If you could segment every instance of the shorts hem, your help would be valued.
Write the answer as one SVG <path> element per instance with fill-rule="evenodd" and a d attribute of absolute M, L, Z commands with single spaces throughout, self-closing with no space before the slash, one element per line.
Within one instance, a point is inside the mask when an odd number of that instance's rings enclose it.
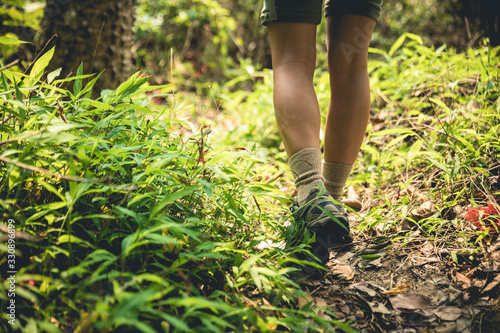
<path fill-rule="evenodd" d="M 321 23 L 321 21 L 322 17 L 316 18 L 311 18 L 305 17 L 301 15 L 281 15 L 277 18 L 273 20 L 265 18 L 266 19 L 262 19 L 262 25 L 266 26 L 270 23 L 309 23 L 317 25 Z"/>
<path fill-rule="evenodd" d="M 329 1 L 325 7 L 324 17 L 331 16 L 337 17 L 348 14 L 364 16 L 372 19 L 378 22 L 381 14 L 382 1 L 371 1 L 370 6 L 361 7 L 353 5 L 341 5 L 337 3 L 339 5 L 330 5 Z"/>
<path fill-rule="evenodd" d="M 283 4 L 288 0 L 283 0 L 279 1 L 275 0 L 264 0 L 264 7 L 261 13 L 261 24 L 265 26 L 272 22 L 305 23 L 320 24 L 322 19 L 322 0 L 315 0 L 308 5 L 296 4 L 290 6 Z"/>

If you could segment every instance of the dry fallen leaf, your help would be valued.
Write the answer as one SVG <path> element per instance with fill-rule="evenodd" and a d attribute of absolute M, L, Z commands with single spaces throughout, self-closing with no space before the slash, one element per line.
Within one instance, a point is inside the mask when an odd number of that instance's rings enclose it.
<path fill-rule="evenodd" d="M 490 272 L 499 272 L 500 270 L 500 239 L 498 239 L 493 243 L 492 243 L 490 248 L 487 252 L 483 264 L 486 266 L 485 271 Z"/>
<path fill-rule="evenodd" d="M 434 330 L 433 332 L 438 333 L 451 333 L 458 332 L 457 329 L 457 324 L 453 322 L 445 322 L 444 324 Z"/>
<path fill-rule="evenodd" d="M 469 288 L 471 284 L 471 280 L 468 277 L 461 273 L 460 272 L 456 272 L 456 278 L 457 282 L 461 282 L 464 289 L 465 288 Z"/>
<path fill-rule="evenodd" d="M 390 296 L 389 299 L 393 308 L 396 310 L 410 310 L 425 309 L 431 305 L 430 299 L 422 295 L 416 294 L 395 294 L 397 295 Z"/>
<path fill-rule="evenodd" d="M 500 282 L 500 275 L 497 275 L 490 283 L 486 285 L 482 292 L 484 294 L 494 289 Z"/>
<path fill-rule="evenodd" d="M 342 317 L 344 317 L 350 314 L 350 310 L 348 306 L 344 304 L 340 303 L 336 303 L 335 306 L 338 311 L 336 314 Z"/>
<path fill-rule="evenodd" d="M 405 196 L 403 195 L 408 195 L 408 196 L 417 198 L 421 198 L 425 197 L 425 195 L 414 187 L 410 185 L 411 186 L 408 186 L 400 192 L 400 195 Z"/>
<path fill-rule="evenodd" d="M 302 308 L 309 303 L 312 303 L 311 308 L 314 308 L 314 312 L 315 312 L 317 316 L 322 317 L 329 320 L 329 316 L 325 313 L 326 312 L 322 309 L 318 307 L 327 307 L 327 305 L 326 300 L 320 297 L 315 297 L 313 298 L 308 292 L 307 294 L 299 298 L 297 306 L 300 310 Z"/>
<path fill-rule="evenodd" d="M 300 309 L 304 307 L 307 304 L 314 301 L 312 297 L 311 297 L 309 293 L 307 293 L 303 296 L 302 296 L 298 299 L 297 308 Z"/>
<path fill-rule="evenodd" d="M 446 306 L 441 308 L 434 310 L 434 314 L 442 320 L 445 321 L 454 321 L 458 319 L 462 314 L 462 310 L 460 308 L 451 306 Z"/>
<path fill-rule="evenodd" d="M 348 187 L 348 198 L 343 200 L 342 203 L 347 206 L 356 210 L 360 210 L 362 209 L 362 205 L 360 197 L 357 194 L 353 186 Z"/>
<path fill-rule="evenodd" d="M 331 272 L 335 275 L 337 275 L 345 279 L 350 280 L 354 278 L 356 272 L 354 268 L 352 268 L 349 264 L 342 262 L 335 261 L 330 266 L 329 264 Z"/>
<path fill-rule="evenodd" d="M 431 201 L 427 201 L 423 203 L 417 208 L 412 210 L 410 215 L 413 220 L 416 221 L 432 216 L 435 211 L 433 204 Z"/>
<path fill-rule="evenodd" d="M 428 242 L 426 242 L 423 247 L 420 248 L 420 251 L 423 255 L 428 256 L 429 256 L 435 252 L 435 246 L 432 244 Z"/>
<path fill-rule="evenodd" d="M 364 282 L 358 282 L 360 283 L 356 283 L 349 286 L 350 289 L 355 289 L 362 292 L 366 293 L 368 296 L 373 297 L 377 295 L 377 290 L 381 291 L 385 291 L 385 289 L 379 286 L 370 283 Z"/>
<path fill-rule="evenodd" d="M 387 314 L 391 314 L 391 312 L 383 303 L 377 302 L 368 302 L 372 312 L 376 313 Z"/>

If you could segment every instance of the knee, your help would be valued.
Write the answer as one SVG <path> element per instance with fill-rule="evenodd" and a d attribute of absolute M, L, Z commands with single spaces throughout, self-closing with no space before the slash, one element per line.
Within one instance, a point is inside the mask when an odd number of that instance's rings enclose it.
<path fill-rule="evenodd" d="M 331 73 L 341 73 L 352 74 L 361 70 L 366 70 L 368 59 L 368 48 L 365 46 L 360 47 L 354 43 L 342 42 L 333 47 L 328 47 L 328 68 Z"/>
<path fill-rule="evenodd" d="M 347 53 L 344 53 L 336 57 L 328 57 L 328 70 L 331 77 L 343 78 L 347 77 L 354 78 L 360 75 L 365 76 L 367 75 L 367 55 Z"/>
<path fill-rule="evenodd" d="M 349 73 L 367 67 L 368 51 L 375 22 L 372 20 L 361 17 L 345 18 L 345 20 L 351 19 L 360 21 L 355 24 L 351 22 L 340 22 L 336 25 L 333 23 L 330 24 L 330 32 L 327 39 L 328 61 L 329 69 L 333 72 L 345 72 Z"/>
<path fill-rule="evenodd" d="M 368 54 L 367 49 L 353 49 L 346 47 L 346 49 L 342 49 L 342 45 L 341 43 L 335 53 L 329 50 L 328 55 L 328 69 L 330 76 L 330 89 L 338 89 L 339 86 L 347 86 L 352 88 L 359 89 L 361 85 L 365 86 L 368 79 L 368 68 L 367 64 Z"/>
<path fill-rule="evenodd" d="M 280 72 L 284 72 L 297 75 L 304 74 L 308 77 L 312 77 L 314 75 L 315 65 L 315 58 L 312 59 L 308 58 L 301 58 L 292 54 L 285 56 L 278 59 L 273 59 L 273 69 L 275 73 Z"/>

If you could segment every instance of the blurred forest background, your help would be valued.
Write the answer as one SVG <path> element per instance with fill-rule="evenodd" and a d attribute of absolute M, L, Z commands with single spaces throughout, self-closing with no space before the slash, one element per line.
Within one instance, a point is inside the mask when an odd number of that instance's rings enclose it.
<path fill-rule="evenodd" d="M 75 72 L 82 60 L 84 64 L 84 73 L 97 72 L 107 69 L 97 84 L 98 88 L 114 88 L 134 71 L 142 70 L 152 75 L 154 83 L 166 83 L 172 78 L 170 70 L 173 65 L 185 76 L 184 84 L 193 90 L 192 80 L 217 81 L 231 80 L 235 68 L 251 63 L 257 70 L 270 67 L 270 52 L 265 29 L 260 24 L 260 3 L 255 1 L 201 0 L 190 1 L 182 0 L 115 0 L 103 2 L 94 0 L 79 1 L 59 0 L 36 1 L 6 0 L 0 6 L 0 36 L 8 36 L 31 42 L 19 48 L 3 46 L 1 58 L 4 66 L 20 58 L 19 68 L 25 70 L 41 51 L 55 44 L 58 48 L 48 70 L 53 70 L 62 67 L 65 76 Z M 383 12 L 373 39 L 373 47 L 387 50 L 402 33 L 409 32 L 421 36 L 425 44 L 438 46 L 446 44 L 460 52 L 480 42 L 483 37 L 487 37 L 492 46 L 500 43 L 499 21 L 500 3 L 496 1 L 480 0 L 423 0 L 385 0 L 383 7 Z M 325 29 L 324 23 L 319 27 L 318 48 L 324 50 Z M 324 58 L 320 56 L 318 62 L 320 66 Z"/>

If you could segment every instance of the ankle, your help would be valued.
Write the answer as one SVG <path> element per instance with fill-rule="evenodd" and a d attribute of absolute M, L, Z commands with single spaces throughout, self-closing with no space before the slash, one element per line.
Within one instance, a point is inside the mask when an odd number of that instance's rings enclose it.
<path fill-rule="evenodd" d="M 352 170 L 352 165 L 337 163 L 323 161 L 322 166 L 323 166 L 322 173 L 325 180 L 325 187 L 334 199 L 340 201 L 341 197 L 342 197 L 347 180 Z"/>
<path fill-rule="evenodd" d="M 311 190 L 319 187 L 320 182 L 323 185 L 324 179 L 321 172 L 322 166 L 321 167 L 322 156 L 321 151 L 316 148 L 305 148 L 294 154 L 289 160 L 289 165 L 292 172 L 298 193 L 298 197 L 297 199 L 299 206 L 303 205 L 307 199 Z"/>

